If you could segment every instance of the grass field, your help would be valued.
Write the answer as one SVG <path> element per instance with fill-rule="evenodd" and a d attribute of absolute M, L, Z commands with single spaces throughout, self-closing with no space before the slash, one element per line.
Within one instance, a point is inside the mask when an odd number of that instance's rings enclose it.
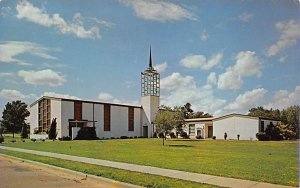
<path fill-rule="evenodd" d="M 180 188 L 184 187 L 189 188 L 218 188 L 218 186 L 211 185 L 181 180 L 152 175 L 135 172 L 100 166 L 87 164 L 83 163 L 46 157 L 29 154 L 10 151 L 0 150 L 0 153 L 17 157 L 27 159 L 60 167 L 77 171 L 98 176 L 116 180 L 118 181 L 125 182 L 145 187 L 158 188 Z"/>
<path fill-rule="evenodd" d="M 132 163 L 193 172 L 245 179 L 295 186 L 298 186 L 298 153 L 297 149 L 298 143 L 295 141 L 269 142 L 247 141 L 231 141 L 209 140 L 194 141 L 168 140 L 166 146 L 162 146 L 161 139 L 125 139 L 123 140 L 109 140 L 87 141 L 62 141 L 32 142 L 28 140 L 24 143 L 18 141 L 15 143 L 6 143 L 5 146 L 16 147 L 35 150 L 46 151 L 93 158 Z"/>

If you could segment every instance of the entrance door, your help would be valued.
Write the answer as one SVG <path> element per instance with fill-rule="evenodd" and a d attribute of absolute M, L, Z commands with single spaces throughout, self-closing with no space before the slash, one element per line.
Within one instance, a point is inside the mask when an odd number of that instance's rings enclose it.
<path fill-rule="evenodd" d="M 199 136 L 203 137 L 202 132 L 202 130 L 201 129 L 197 129 L 197 136 Z"/>
<path fill-rule="evenodd" d="M 77 126 L 76 125 L 76 123 L 74 122 L 69 122 L 69 137 L 73 138 L 72 137 L 72 127 L 77 127 L 83 127 L 84 125 L 84 123 L 77 123 Z"/>
<path fill-rule="evenodd" d="M 143 126 L 143 136 L 144 138 L 148 138 L 148 126 Z"/>
<path fill-rule="evenodd" d="M 213 126 L 208 126 L 208 138 L 212 138 L 213 136 Z"/>

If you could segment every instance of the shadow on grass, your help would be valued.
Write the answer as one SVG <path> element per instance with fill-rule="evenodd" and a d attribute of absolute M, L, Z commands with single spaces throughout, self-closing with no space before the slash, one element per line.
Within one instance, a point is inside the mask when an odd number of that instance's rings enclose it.
<path fill-rule="evenodd" d="M 193 147 L 195 146 L 187 145 L 167 145 L 170 147 Z"/>

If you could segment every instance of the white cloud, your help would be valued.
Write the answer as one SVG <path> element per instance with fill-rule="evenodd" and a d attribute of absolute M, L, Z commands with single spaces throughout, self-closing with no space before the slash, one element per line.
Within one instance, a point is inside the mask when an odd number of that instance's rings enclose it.
<path fill-rule="evenodd" d="M 36 85 L 41 85 L 58 86 L 63 85 L 64 82 L 66 82 L 64 76 L 63 76 L 58 73 L 57 73 L 50 69 L 45 69 L 47 70 L 35 71 L 26 71 L 22 70 L 18 71 L 17 75 L 20 77 L 22 77 L 26 83 Z"/>
<path fill-rule="evenodd" d="M 160 86 L 162 90 L 170 91 L 176 89 L 176 88 L 185 87 L 190 87 L 196 85 L 196 84 L 193 77 L 191 76 L 182 77 L 180 73 L 175 72 L 168 76 L 162 79 L 161 80 Z"/>
<path fill-rule="evenodd" d="M 3 77 L 8 77 L 13 75 L 13 73 L 4 72 L 0 72 L 0 78 Z"/>
<path fill-rule="evenodd" d="M 245 93 L 238 95 L 234 102 L 231 103 L 225 106 L 224 109 L 233 112 L 247 112 L 250 108 L 260 106 L 266 93 L 267 93 L 267 90 L 263 88 L 257 88 L 259 89 L 254 89 L 250 91 L 246 91 Z"/>
<path fill-rule="evenodd" d="M 156 69 L 158 73 L 162 73 L 166 71 L 164 70 L 166 70 L 168 66 L 167 62 L 163 62 L 165 63 L 155 65 L 154 67 L 155 71 Z"/>
<path fill-rule="evenodd" d="M 215 66 L 219 64 L 223 56 L 222 53 L 216 53 L 218 54 L 214 54 L 208 61 L 205 56 L 201 55 L 188 55 L 184 57 L 184 58 L 180 60 L 180 64 L 185 67 L 187 68 L 196 69 L 208 70 Z"/>
<path fill-rule="evenodd" d="M 236 62 L 235 62 L 234 66 L 226 68 L 226 72 L 225 72 L 219 75 L 218 86 L 219 89 L 238 89 L 242 86 L 244 82 L 243 83 L 242 77 L 244 77 L 257 76 L 257 77 L 261 76 L 262 64 L 263 62 L 259 60 L 257 56 L 256 57 L 255 52 L 247 51 L 242 51 L 237 54 L 235 58 Z"/>
<path fill-rule="evenodd" d="M 209 36 L 206 32 L 205 30 L 201 33 L 200 38 L 201 41 L 206 41 L 207 40 Z"/>
<path fill-rule="evenodd" d="M 111 94 L 103 92 L 102 92 L 98 95 L 98 99 L 102 101 L 108 102 L 112 102 L 114 99 L 114 98 Z"/>
<path fill-rule="evenodd" d="M 236 74 L 232 69 L 228 69 L 226 72 L 219 75 L 218 86 L 219 89 L 231 89 L 235 90 L 240 88 L 243 84 L 244 83 L 240 75 Z"/>
<path fill-rule="evenodd" d="M 287 48 L 296 44 L 300 37 L 300 23 L 294 20 L 290 20 L 287 22 L 280 22 L 276 23 L 276 29 L 279 31 L 280 35 L 279 40 L 274 44 L 267 49 L 267 51 L 266 55 L 269 56 L 273 56 Z"/>
<path fill-rule="evenodd" d="M 237 72 L 240 75 L 245 77 L 248 76 L 261 76 L 262 63 L 257 57 L 255 54 L 255 52 L 247 51 L 240 51 L 236 57 L 235 56 L 236 63 L 233 68 L 233 71 Z"/>
<path fill-rule="evenodd" d="M 288 56 L 283 56 L 279 58 L 279 62 L 282 63 L 284 63 L 286 61 L 287 57 Z"/>
<path fill-rule="evenodd" d="M 166 77 L 161 80 L 161 93 L 162 91 L 161 100 L 161 104 L 169 106 L 181 106 L 188 102 L 189 102 L 193 105 L 192 108 L 197 111 L 203 111 L 207 112 L 212 113 L 218 109 L 227 102 L 225 100 L 214 97 L 212 87 L 208 85 L 202 86 L 203 87 L 198 86 L 193 76 L 183 76 L 179 73 L 173 73 Z"/>
<path fill-rule="evenodd" d="M 238 16 L 238 20 L 243 21 L 241 22 L 246 22 L 250 21 L 253 17 L 253 14 L 248 13 L 244 13 Z"/>
<path fill-rule="evenodd" d="M 212 85 L 216 85 L 217 83 L 217 76 L 215 72 L 211 72 L 207 78 L 207 84 Z"/>
<path fill-rule="evenodd" d="M 52 15 L 50 15 L 44 10 L 37 7 L 36 7 L 27 1 L 23 0 L 18 3 L 16 7 L 17 13 L 16 17 L 19 19 L 24 19 L 31 22 L 47 27 L 54 27 L 63 34 L 72 34 L 80 38 L 86 38 L 93 39 L 100 38 L 100 35 L 99 28 L 95 26 L 90 28 L 91 29 L 85 29 L 83 25 L 83 21 L 84 19 L 81 15 L 80 13 L 75 14 L 73 18 L 72 22 L 66 22 L 60 15 L 56 13 Z"/>
<path fill-rule="evenodd" d="M 300 85 L 298 86 L 296 86 L 294 91 L 290 92 L 286 90 L 282 90 L 276 91 L 269 101 L 264 107 L 268 108 L 269 110 L 270 108 L 277 109 L 281 109 L 286 108 L 292 105 L 300 105 Z"/>
<path fill-rule="evenodd" d="M 41 97 L 43 96 L 54 97 L 60 98 L 71 99 L 80 100 L 80 98 L 78 97 L 67 94 L 62 94 L 54 92 L 44 92 Z"/>
<path fill-rule="evenodd" d="M 10 101 L 17 100 L 21 100 L 23 101 L 28 99 L 31 98 L 35 97 L 35 95 L 34 94 L 26 95 L 22 94 L 20 91 L 8 89 L 2 89 L 0 92 L 0 97 L 1 99 L 12 100 Z"/>
<path fill-rule="evenodd" d="M 30 63 L 25 61 L 20 59 L 16 57 L 23 54 L 28 54 L 39 57 L 45 59 L 52 60 L 56 60 L 57 58 L 48 54 L 48 51 L 52 50 L 35 43 L 23 41 L 8 41 L 4 42 L 0 42 L 0 62 L 9 63 L 15 63 L 21 65 L 33 65 Z"/>
<path fill-rule="evenodd" d="M 115 98 L 114 96 L 110 94 L 105 92 L 101 92 L 100 94 L 99 92 L 98 98 L 101 102 L 105 102 L 117 104 L 132 105 L 139 105 L 139 101 L 134 101 L 119 99 Z"/>
<path fill-rule="evenodd" d="M 134 10 L 137 16 L 144 19 L 148 20 L 163 21 L 175 21 L 185 19 L 196 20 L 196 19 L 192 13 L 180 6 L 170 2 L 160 0 L 119 0 L 122 2 L 127 5 L 131 5 Z"/>

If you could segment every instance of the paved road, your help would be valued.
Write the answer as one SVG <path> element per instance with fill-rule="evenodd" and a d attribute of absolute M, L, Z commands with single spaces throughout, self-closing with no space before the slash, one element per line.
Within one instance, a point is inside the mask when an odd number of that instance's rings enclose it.
<path fill-rule="evenodd" d="M 120 188 L 127 187 L 112 181 L 110 182 L 92 179 L 88 177 L 88 178 L 78 174 L 42 166 L 22 161 L 0 156 L 0 170 L 1 168 L 0 177 L 0 187 L 7 188 L 20 188 L 18 187 L 27 188 L 27 187 L 34 188 L 58 188 L 56 187 L 65 188 L 69 187 L 76 188 Z"/>

